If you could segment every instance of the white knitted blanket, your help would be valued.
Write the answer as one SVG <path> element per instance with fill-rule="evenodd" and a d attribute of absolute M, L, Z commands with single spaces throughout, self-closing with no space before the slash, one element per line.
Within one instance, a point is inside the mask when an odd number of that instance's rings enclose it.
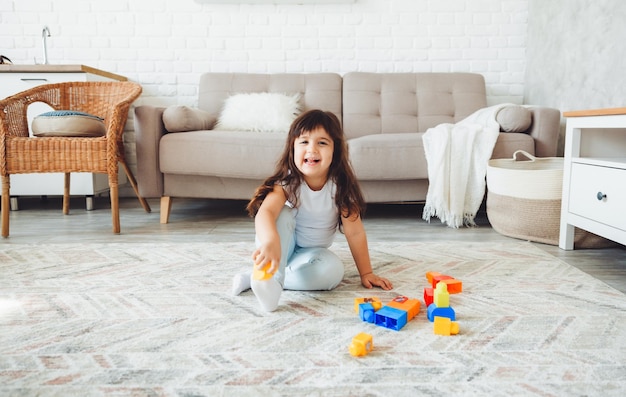
<path fill-rule="evenodd" d="M 485 182 L 486 169 L 498 136 L 500 127 L 496 120 L 496 114 L 503 107 L 510 104 L 501 104 L 481 109 L 456 124 L 447 123 L 428 129 L 423 136 L 423 140 L 428 168 L 429 185 L 422 219 L 429 221 L 432 216 L 440 218 L 441 222 L 455 228 L 475 225 L 474 219 L 484 197 L 486 181 Z"/>

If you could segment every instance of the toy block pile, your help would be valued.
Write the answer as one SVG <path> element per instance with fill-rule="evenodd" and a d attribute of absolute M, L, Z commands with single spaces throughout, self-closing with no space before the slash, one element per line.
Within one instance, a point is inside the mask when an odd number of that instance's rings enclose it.
<path fill-rule="evenodd" d="M 438 335 L 443 335 L 448 336 L 458 334 L 459 328 L 456 318 L 456 314 L 454 310 L 450 305 L 450 294 L 456 294 L 462 292 L 462 282 L 446 275 L 436 272 L 427 272 L 426 277 L 431 287 L 424 288 L 424 300 L 427 307 L 427 314 L 428 320 L 434 323 L 434 333 Z"/>
<path fill-rule="evenodd" d="M 424 301 L 427 308 L 427 319 L 433 323 L 434 334 L 447 336 L 459 334 L 459 325 L 456 321 L 456 313 L 450 305 L 450 295 L 462 293 L 462 282 L 450 276 L 436 272 L 426 272 L 426 278 L 430 286 L 424 289 Z M 354 309 L 362 321 L 393 330 L 398 331 L 419 314 L 420 308 L 420 301 L 416 299 L 411 299 L 405 296 L 397 296 L 385 305 L 376 297 L 355 298 Z M 363 356 L 369 353 L 373 348 L 372 336 L 365 333 L 359 333 L 353 340 L 349 348 L 350 353 L 354 356 Z"/>
<path fill-rule="evenodd" d="M 367 322 L 390 329 L 398 331 L 418 314 L 420 310 L 420 301 L 416 299 L 410 299 L 405 296 L 398 296 L 384 306 L 377 297 L 363 298 L 355 298 L 355 310 L 363 321 Z"/>

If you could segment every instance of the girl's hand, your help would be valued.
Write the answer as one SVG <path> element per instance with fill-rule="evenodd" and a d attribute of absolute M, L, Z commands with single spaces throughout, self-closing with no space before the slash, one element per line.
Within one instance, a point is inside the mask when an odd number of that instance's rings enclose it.
<path fill-rule="evenodd" d="M 270 246 L 261 246 L 253 252 L 252 257 L 254 264 L 255 269 L 262 270 L 269 262 L 271 265 L 266 271 L 266 273 L 274 274 L 278 269 L 280 262 L 280 243 L 277 250 Z"/>
<path fill-rule="evenodd" d="M 393 287 L 392 283 L 386 278 L 380 277 L 375 274 L 370 272 L 361 276 L 361 282 L 364 287 L 370 289 L 374 287 L 374 286 L 379 287 L 384 290 L 391 290 Z"/>

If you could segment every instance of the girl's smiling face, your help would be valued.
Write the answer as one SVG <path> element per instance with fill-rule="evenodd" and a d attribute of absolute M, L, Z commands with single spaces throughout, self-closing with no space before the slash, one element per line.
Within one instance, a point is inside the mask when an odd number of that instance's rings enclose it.
<path fill-rule="evenodd" d="M 302 174 L 307 185 L 314 190 L 318 190 L 322 188 L 327 181 L 329 169 L 333 160 L 334 148 L 334 143 L 332 139 L 325 129 L 319 127 L 311 131 L 302 133 L 294 142 L 294 161 L 297 168 Z"/>

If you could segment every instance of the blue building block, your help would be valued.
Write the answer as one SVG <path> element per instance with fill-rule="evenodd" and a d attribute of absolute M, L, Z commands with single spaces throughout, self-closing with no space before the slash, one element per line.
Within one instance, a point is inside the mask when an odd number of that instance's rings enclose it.
<path fill-rule="evenodd" d="M 359 316 L 361 320 L 366 322 L 373 323 L 375 322 L 375 310 L 374 306 L 370 303 L 363 303 L 359 304 Z"/>
<path fill-rule="evenodd" d="M 394 308 L 388 306 L 384 306 L 375 313 L 375 324 L 386 328 L 398 331 L 407 323 L 407 312 L 405 311 Z"/>
<path fill-rule="evenodd" d="M 440 308 L 433 303 L 428 306 L 427 311 L 427 315 L 429 322 L 433 322 L 435 316 L 448 318 L 452 321 L 455 321 L 455 311 L 451 306 Z"/>

